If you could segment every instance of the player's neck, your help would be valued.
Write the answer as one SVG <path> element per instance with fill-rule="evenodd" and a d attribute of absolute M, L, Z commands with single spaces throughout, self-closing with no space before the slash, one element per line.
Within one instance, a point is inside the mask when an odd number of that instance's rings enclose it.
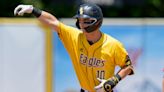
<path fill-rule="evenodd" d="M 84 32 L 85 37 L 86 35 L 87 40 L 93 43 L 97 43 L 96 42 L 100 40 L 98 39 L 100 39 L 102 35 L 100 31 L 99 30 L 95 30 L 97 31 L 94 31 L 90 33 Z"/>

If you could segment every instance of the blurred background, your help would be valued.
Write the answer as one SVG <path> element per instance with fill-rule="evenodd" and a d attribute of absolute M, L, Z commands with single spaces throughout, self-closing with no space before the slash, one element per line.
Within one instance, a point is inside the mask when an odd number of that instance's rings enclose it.
<path fill-rule="evenodd" d="M 162 92 L 162 78 L 164 74 L 163 70 L 164 66 L 164 41 L 163 43 L 164 35 L 164 0 L 0 0 L 0 92 L 79 92 L 80 86 L 78 81 L 70 59 L 68 54 L 62 44 L 56 33 L 50 30 L 53 30 L 37 21 L 37 19 L 33 16 L 26 13 L 24 17 L 14 16 L 13 12 L 15 7 L 20 4 L 31 4 L 56 16 L 59 20 L 68 25 L 75 26 L 75 20 L 71 18 L 74 16 L 79 5 L 86 2 L 94 3 L 98 4 L 101 8 L 103 12 L 104 16 L 104 21 L 102 26 L 101 31 L 110 35 L 122 42 L 127 50 L 129 54 L 135 69 L 135 75 L 129 76 L 120 82 L 116 88 L 115 87 L 115 92 Z M 116 67 L 116 71 L 118 70 Z"/>
<path fill-rule="evenodd" d="M 80 4 L 84 2 L 89 2 L 98 4 L 102 9 L 103 11 L 104 17 L 119 17 L 117 18 L 124 17 L 132 18 L 135 17 L 142 17 L 140 18 L 147 17 L 163 17 L 164 15 L 164 1 L 162 0 L 1 0 L 0 3 L 0 12 L 1 10 L 0 16 L 3 17 L 13 17 L 13 11 L 15 7 L 19 4 L 31 4 L 39 8 L 47 11 L 53 14 L 57 17 L 59 18 L 64 17 L 72 17 L 75 13 L 78 6 Z"/>

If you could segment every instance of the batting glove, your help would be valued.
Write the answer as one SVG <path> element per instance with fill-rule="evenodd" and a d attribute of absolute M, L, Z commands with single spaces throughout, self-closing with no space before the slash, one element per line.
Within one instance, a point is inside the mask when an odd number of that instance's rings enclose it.
<path fill-rule="evenodd" d="M 18 15 L 23 16 L 25 12 L 26 13 L 32 13 L 34 7 L 31 5 L 18 5 L 14 10 L 14 15 Z"/>
<path fill-rule="evenodd" d="M 121 78 L 118 74 L 116 75 L 111 78 L 107 80 L 97 78 L 101 83 L 97 86 L 95 88 L 96 90 L 103 89 L 104 89 L 104 92 L 111 92 L 112 90 L 118 83 L 121 79 Z"/>
<path fill-rule="evenodd" d="M 104 92 L 103 85 L 107 80 L 102 79 L 98 78 L 96 79 L 99 80 L 100 84 L 99 85 L 95 87 L 96 92 Z"/>

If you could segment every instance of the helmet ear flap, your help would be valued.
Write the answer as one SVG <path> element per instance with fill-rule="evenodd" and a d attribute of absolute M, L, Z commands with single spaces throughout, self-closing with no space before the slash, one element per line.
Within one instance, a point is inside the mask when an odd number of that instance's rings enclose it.
<path fill-rule="evenodd" d="M 76 23 L 76 27 L 79 29 L 80 29 L 79 20 L 77 19 Z"/>

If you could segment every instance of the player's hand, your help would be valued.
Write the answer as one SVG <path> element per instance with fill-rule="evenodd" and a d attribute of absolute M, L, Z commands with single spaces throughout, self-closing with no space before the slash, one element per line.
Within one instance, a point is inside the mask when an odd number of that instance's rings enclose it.
<path fill-rule="evenodd" d="M 26 13 L 32 13 L 33 10 L 33 6 L 31 5 L 18 5 L 14 10 L 14 15 L 18 15 L 23 16 L 25 12 Z"/>
<path fill-rule="evenodd" d="M 113 76 L 113 77 L 107 80 L 104 80 L 104 79 L 99 79 L 99 78 L 97 78 L 100 81 L 100 84 L 98 86 L 95 87 L 96 90 L 98 90 L 101 89 L 102 90 L 103 88 L 104 92 L 111 92 L 113 88 L 115 87 L 121 79 L 121 77 L 118 74 Z M 101 92 L 101 91 L 100 92 Z M 103 92 L 103 91 L 102 91 Z"/>

